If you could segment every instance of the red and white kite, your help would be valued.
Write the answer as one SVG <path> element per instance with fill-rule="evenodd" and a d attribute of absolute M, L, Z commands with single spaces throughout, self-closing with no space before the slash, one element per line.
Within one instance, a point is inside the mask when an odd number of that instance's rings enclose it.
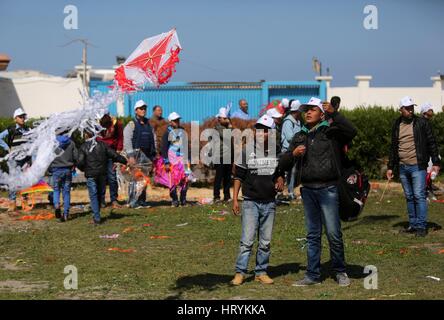
<path fill-rule="evenodd" d="M 181 50 L 179 41 L 175 28 L 171 31 L 143 40 L 136 49 L 120 67 L 115 70 L 115 80 L 122 91 L 127 92 L 135 91 L 143 88 L 144 84 L 149 83 L 159 86 L 168 82 L 175 70 L 175 66 L 179 61 L 178 56 Z"/>

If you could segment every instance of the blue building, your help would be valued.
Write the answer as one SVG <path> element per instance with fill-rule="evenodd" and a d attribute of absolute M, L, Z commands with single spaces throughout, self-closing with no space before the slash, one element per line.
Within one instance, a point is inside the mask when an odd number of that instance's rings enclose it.
<path fill-rule="evenodd" d="M 142 99 L 148 104 L 148 116 L 151 116 L 152 106 L 157 105 L 162 106 L 165 118 L 171 112 L 175 111 L 179 113 L 185 122 L 192 121 L 201 121 L 209 117 L 214 117 L 220 108 L 232 102 L 232 113 L 238 109 L 238 101 L 245 98 L 249 104 L 249 114 L 253 117 L 257 117 L 260 110 L 271 101 L 284 98 L 293 99 L 298 99 L 304 104 L 311 96 L 326 99 L 326 86 L 324 81 L 309 81 L 305 82 L 293 81 L 262 81 L 259 82 L 172 82 L 160 87 L 148 87 L 143 91 L 125 95 L 123 116 L 134 116 L 133 106 L 137 100 Z M 90 92 L 97 90 L 103 92 L 110 90 L 111 82 L 91 81 L 90 86 Z M 109 107 L 111 114 L 117 115 L 117 106 L 115 102 Z"/>

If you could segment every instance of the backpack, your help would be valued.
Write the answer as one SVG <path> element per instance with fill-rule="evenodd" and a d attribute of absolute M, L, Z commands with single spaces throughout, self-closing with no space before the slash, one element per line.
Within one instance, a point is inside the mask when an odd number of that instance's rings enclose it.
<path fill-rule="evenodd" d="M 339 178 L 337 186 L 338 187 L 339 205 L 338 211 L 341 220 L 346 222 L 356 220 L 360 213 L 362 212 L 370 190 L 370 184 L 368 178 L 365 174 L 362 169 L 358 169 L 354 164 L 351 164 L 347 167 L 339 166 L 337 157 L 333 157 L 338 171 Z M 331 143 L 330 145 L 333 151 L 334 151 L 333 145 Z"/>
<path fill-rule="evenodd" d="M 363 171 L 358 170 L 355 166 L 351 166 L 342 170 L 341 176 L 338 184 L 339 202 L 339 215 L 342 221 L 351 221 L 356 220 L 360 213 L 362 212 L 370 190 L 370 184 L 368 178 Z"/>

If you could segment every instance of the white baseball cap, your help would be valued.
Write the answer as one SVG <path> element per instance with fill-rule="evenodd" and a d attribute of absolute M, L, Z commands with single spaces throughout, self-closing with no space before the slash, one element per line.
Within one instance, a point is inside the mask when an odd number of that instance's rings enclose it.
<path fill-rule="evenodd" d="M 300 106 L 300 110 L 304 112 L 307 111 L 308 108 L 314 106 L 319 107 L 322 113 L 324 113 L 325 112 L 323 107 L 321 99 L 313 97 L 311 97 L 309 101 L 307 103 L 303 104 Z"/>
<path fill-rule="evenodd" d="M 219 113 L 215 116 L 217 117 L 228 118 L 228 112 L 227 108 L 223 107 L 219 109 Z"/>
<path fill-rule="evenodd" d="M 273 129 L 275 126 L 275 124 L 273 118 L 266 114 L 267 115 L 264 115 L 257 120 L 256 124 L 260 124 L 269 128 Z"/>
<path fill-rule="evenodd" d="M 139 100 L 135 103 L 134 108 L 135 111 L 138 107 L 139 108 L 144 106 L 148 106 L 147 105 L 143 100 Z"/>
<path fill-rule="evenodd" d="M 168 117 L 168 121 L 173 121 L 181 118 L 181 117 L 178 113 L 174 112 L 172 112 Z"/>
<path fill-rule="evenodd" d="M 404 107 L 413 106 L 411 105 L 416 106 L 416 104 L 414 103 L 412 98 L 408 96 L 405 96 L 405 97 L 401 99 L 399 106 L 400 108 Z"/>
<path fill-rule="evenodd" d="M 281 104 L 284 109 L 288 109 L 289 107 L 289 99 L 285 98 L 284 97 L 281 101 Z"/>
<path fill-rule="evenodd" d="M 294 100 L 293 102 L 292 100 L 290 107 L 290 111 L 300 111 L 300 108 L 301 104 L 299 100 Z"/>
<path fill-rule="evenodd" d="M 276 118 L 281 118 L 283 115 L 275 108 L 270 108 L 272 109 L 268 109 L 266 113 L 269 117 Z"/>
<path fill-rule="evenodd" d="M 26 116 L 27 115 L 25 111 L 21 108 L 17 108 L 14 112 L 14 119 L 19 116 L 24 115 Z"/>
<path fill-rule="evenodd" d="M 433 110 L 433 107 L 431 103 L 430 102 L 426 102 L 428 103 L 423 103 L 425 104 L 421 105 L 421 114 L 428 112 L 429 110 Z"/>

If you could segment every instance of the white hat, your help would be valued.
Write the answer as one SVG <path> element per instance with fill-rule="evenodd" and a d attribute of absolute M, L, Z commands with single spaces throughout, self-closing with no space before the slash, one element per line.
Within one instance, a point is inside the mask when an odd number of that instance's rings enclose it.
<path fill-rule="evenodd" d="M 172 112 L 168 117 L 168 121 L 173 121 L 181 118 L 181 117 L 178 113 L 174 112 Z"/>
<path fill-rule="evenodd" d="M 139 108 L 145 106 L 147 106 L 145 102 L 143 100 L 139 100 L 135 103 L 134 108 L 135 111 L 138 107 Z"/>
<path fill-rule="evenodd" d="M 222 107 L 222 108 L 219 109 L 219 113 L 215 116 L 217 117 L 228 118 L 228 112 L 227 108 Z"/>
<path fill-rule="evenodd" d="M 414 104 L 413 99 L 408 96 L 405 96 L 405 97 L 401 99 L 399 106 L 400 108 L 414 105 L 415 106 L 417 105 L 415 104 Z"/>
<path fill-rule="evenodd" d="M 300 110 L 304 112 L 311 106 L 315 106 L 320 108 L 322 113 L 324 113 L 325 112 L 323 106 L 322 107 L 322 102 L 319 98 L 311 97 L 311 98 L 306 104 L 302 104 L 300 107 Z"/>
<path fill-rule="evenodd" d="M 276 118 L 281 118 L 283 115 L 275 108 L 270 108 L 272 109 L 268 109 L 266 113 L 269 117 Z"/>
<path fill-rule="evenodd" d="M 281 104 L 284 109 L 288 109 L 289 107 L 289 99 L 285 98 L 284 97 L 281 101 Z"/>
<path fill-rule="evenodd" d="M 290 107 L 290 111 L 300 111 L 300 108 L 301 104 L 299 100 L 294 100 L 293 102 L 292 100 Z"/>
<path fill-rule="evenodd" d="M 430 102 L 426 102 L 428 103 L 423 103 L 425 104 L 421 105 L 421 114 L 428 112 L 429 110 L 433 110 L 433 107 L 431 103 Z"/>
<path fill-rule="evenodd" d="M 25 111 L 21 108 L 17 108 L 14 112 L 14 120 L 17 116 L 26 115 L 27 115 Z"/>
<path fill-rule="evenodd" d="M 264 115 L 257 120 L 256 124 L 260 124 L 269 128 L 273 129 L 275 126 L 275 124 L 273 118 L 266 114 L 267 115 Z"/>

